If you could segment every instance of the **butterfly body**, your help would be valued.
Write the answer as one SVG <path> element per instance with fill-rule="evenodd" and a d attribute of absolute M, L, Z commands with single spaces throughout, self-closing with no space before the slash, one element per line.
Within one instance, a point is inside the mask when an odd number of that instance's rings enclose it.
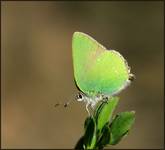
<path fill-rule="evenodd" d="M 105 96 L 100 94 L 94 96 L 90 96 L 86 95 L 83 93 L 78 93 L 77 97 L 76 95 L 76 100 L 78 101 L 82 101 L 86 103 L 86 109 L 89 115 L 90 115 L 90 113 L 88 109 L 88 106 L 91 106 L 94 110 L 95 105 L 99 102 L 101 101 L 105 101 L 109 98 Z"/>

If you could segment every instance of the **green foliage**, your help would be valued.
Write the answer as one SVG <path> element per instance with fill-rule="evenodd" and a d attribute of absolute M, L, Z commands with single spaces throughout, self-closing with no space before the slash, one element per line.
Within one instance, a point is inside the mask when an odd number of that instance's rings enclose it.
<path fill-rule="evenodd" d="M 110 144 L 113 145 L 117 144 L 121 139 L 122 137 L 128 133 L 130 129 L 133 124 L 135 119 L 134 114 L 135 116 L 135 112 L 133 111 L 129 112 L 123 112 L 116 116 L 114 120 L 113 121 L 110 126 L 111 128 L 111 133 Z"/>
<path fill-rule="evenodd" d="M 118 97 L 112 97 L 112 98 L 105 102 L 103 102 L 97 106 L 92 116 L 86 118 L 84 125 L 84 135 L 80 138 L 75 147 L 75 149 L 101 149 L 108 145 L 114 145 L 120 142 L 121 139 L 128 134 L 135 120 L 135 112 L 133 111 L 120 113 L 113 117 L 115 119 L 111 119 L 114 111 L 118 103 Z"/>
<path fill-rule="evenodd" d="M 98 109 L 96 109 L 95 115 L 96 113 L 95 117 L 97 125 L 97 128 L 99 131 L 100 132 L 106 123 L 110 121 L 111 117 L 116 106 L 118 102 L 118 98 L 116 97 L 112 97 L 114 98 L 110 98 L 112 99 L 106 102 L 104 102 L 100 105 L 99 105 Z"/>
<path fill-rule="evenodd" d="M 85 124 L 85 129 L 84 140 L 84 144 L 87 149 L 90 149 L 94 147 L 96 143 L 96 125 L 95 121 L 93 117 L 90 117 L 86 119 Z"/>

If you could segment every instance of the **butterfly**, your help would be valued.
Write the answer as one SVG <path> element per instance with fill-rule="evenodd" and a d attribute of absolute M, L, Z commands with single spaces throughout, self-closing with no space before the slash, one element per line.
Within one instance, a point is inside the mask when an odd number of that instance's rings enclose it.
<path fill-rule="evenodd" d="M 104 101 L 108 100 L 112 96 L 117 94 L 127 87 L 132 82 L 135 77 L 134 75 L 130 73 L 130 67 L 129 67 L 127 62 L 122 55 L 118 52 L 114 50 L 109 50 L 99 43 L 94 39 L 88 35 L 84 33 L 80 32 L 74 32 L 72 40 L 72 50 L 73 66 L 75 83 L 80 92 L 76 95 L 76 100 L 79 101 L 84 101 L 86 104 L 86 109 L 89 114 L 88 106 L 91 106 L 93 109 L 99 101 Z"/>

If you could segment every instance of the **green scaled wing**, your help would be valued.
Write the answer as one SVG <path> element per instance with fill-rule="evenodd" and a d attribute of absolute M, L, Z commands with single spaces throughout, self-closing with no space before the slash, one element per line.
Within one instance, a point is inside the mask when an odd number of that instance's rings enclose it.
<path fill-rule="evenodd" d="M 120 91 L 125 88 L 125 86 L 129 84 L 129 79 L 130 71 L 126 61 L 121 55 L 121 54 L 116 51 L 112 50 L 108 50 L 100 44 L 95 40 L 86 34 L 79 32 L 75 32 L 73 35 L 72 47 L 74 74 L 75 80 L 77 85 L 81 91 L 89 96 L 96 96 L 97 94 L 112 95 L 119 92 Z"/>

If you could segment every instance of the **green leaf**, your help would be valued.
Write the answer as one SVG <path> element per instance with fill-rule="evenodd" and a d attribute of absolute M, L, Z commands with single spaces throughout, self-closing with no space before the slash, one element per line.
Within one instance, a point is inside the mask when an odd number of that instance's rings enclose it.
<path fill-rule="evenodd" d="M 84 126 L 85 132 L 88 126 L 91 121 L 91 117 L 87 117 L 85 121 Z"/>
<path fill-rule="evenodd" d="M 83 150 L 84 148 L 84 137 L 82 136 L 77 143 L 74 149 L 79 150 Z"/>
<path fill-rule="evenodd" d="M 112 97 L 112 98 L 107 101 L 108 102 L 100 103 L 102 104 L 97 107 L 99 108 L 96 108 L 95 116 L 97 125 L 98 132 L 99 131 L 100 133 L 104 125 L 108 122 L 109 122 L 114 110 L 115 110 L 116 104 L 117 106 L 118 100 L 120 98 L 116 97 Z"/>
<path fill-rule="evenodd" d="M 85 125 L 85 130 L 84 139 L 85 149 L 93 149 L 96 143 L 96 125 L 95 121 L 93 117 L 90 117 L 86 119 L 85 123 L 84 127 Z"/>
<path fill-rule="evenodd" d="M 110 132 L 109 123 L 108 123 L 103 127 L 102 131 L 101 135 L 102 134 L 100 139 L 97 144 L 97 146 L 99 149 L 103 149 L 104 146 L 108 144 L 109 144 L 110 138 Z"/>
<path fill-rule="evenodd" d="M 133 124 L 135 120 L 135 112 L 133 111 L 129 112 L 123 112 L 118 115 L 116 115 L 116 116 L 112 122 L 110 126 L 111 134 L 110 140 L 110 144 L 113 145 L 117 144 L 122 138 L 123 137 L 128 133 Z"/>

